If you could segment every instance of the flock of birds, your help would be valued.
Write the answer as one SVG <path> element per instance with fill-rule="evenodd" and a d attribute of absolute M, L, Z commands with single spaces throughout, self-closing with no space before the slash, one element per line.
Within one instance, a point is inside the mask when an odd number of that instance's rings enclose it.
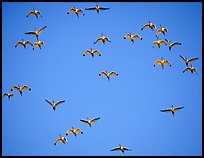
<path fill-rule="evenodd" d="M 156 30 L 156 36 L 157 40 L 153 42 L 153 48 L 157 46 L 160 48 L 162 44 L 163 45 L 168 45 L 169 51 L 171 51 L 172 47 L 181 45 L 181 43 L 180 42 L 176 42 L 170 43 L 170 40 L 166 39 L 159 39 L 159 35 L 162 34 L 165 36 L 169 29 L 162 27 L 162 25 L 161 24 L 159 29 L 157 29 L 156 25 L 152 23 L 149 21 L 148 23 L 144 25 L 141 29 L 142 30 L 149 28 L 152 30 Z M 21 44 L 25 49 L 27 44 L 33 46 L 33 51 L 35 47 L 39 47 L 41 49 L 42 46 L 44 46 L 44 42 L 39 40 L 39 36 L 47 26 L 44 26 L 38 30 L 34 29 L 34 31 L 30 31 L 25 33 L 25 34 L 32 35 L 36 36 L 37 42 L 36 40 L 33 44 L 28 40 L 24 41 L 22 38 L 22 41 L 18 41 L 15 46 L 16 47 L 20 46 Z M 192 58 L 188 59 L 181 55 L 180 56 L 185 63 L 186 67 L 183 71 L 183 73 L 186 71 L 190 71 L 191 73 L 195 72 L 197 74 L 196 68 L 193 67 L 191 63 L 190 68 L 189 65 L 192 61 L 198 60 L 198 58 Z M 20 86 L 21 85 L 16 85 L 11 88 L 11 91 L 18 90 L 21 96 L 24 90 L 32 91 L 30 87 L 26 85 Z M 161 58 L 161 59 L 156 60 L 153 66 L 155 67 L 157 65 L 161 65 L 162 69 L 164 69 L 164 66 L 167 65 L 171 66 L 170 62 L 162 57 Z M 143 38 L 138 34 L 133 35 L 129 32 L 124 36 L 124 40 L 129 38 L 132 43 L 134 43 L 136 39 L 142 40 Z M 107 71 L 103 71 L 99 73 L 99 76 L 106 76 L 108 80 L 109 82 L 111 77 L 112 76 L 116 76 L 120 75 L 116 72 L 114 71 L 109 72 Z M 84 134 L 83 133 L 83 131 L 79 128 L 74 129 L 74 127 L 71 128 L 66 131 L 66 136 L 67 136 L 72 133 L 76 138 L 78 133 Z M 82 9 L 78 9 L 74 6 L 66 13 L 68 14 L 75 13 L 78 18 L 79 18 L 79 14 L 85 15 L 85 14 Z M 176 111 L 184 108 L 184 106 L 174 107 L 169 108 L 160 110 L 162 112 L 171 112 L 173 116 Z M 49 104 L 50 104 L 54 111 L 55 111 L 57 106 L 65 102 L 65 100 L 61 100 L 55 103 L 54 101 L 50 101 L 46 99 L 45 101 Z M 94 49 L 90 48 L 91 49 L 84 51 L 83 56 L 90 54 L 93 58 L 95 54 L 101 56 L 100 52 L 97 50 L 93 50 Z M 100 119 L 100 117 L 95 117 L 97 118 L 89 119 L 90 118 L 84 119 L 80 119 L 80 121 L 86 123 L 91 127 L 93 123 Z M 101 41 L 104 45 L 105 43 L 106 42 L 111 42 L 110 39 L 103 34 L 93 43 L 95 44 Z M 84 9 L 87 10 L 91 10 L 96 11 L 99 15 L 99 11 L 108 10 L 110 9 L 108 8 L 101 7 L 96 4 L 96 6 L 94 7 Z M 34 15 L 38 19 L 39 16 L 42 17 L 41 12 L 36 10 L 34 7 L 33 10 L 29 12 L 27 16 L 26 17 L 32 16 Z M 131 151 L 132 149 L 125 147 L 120 144 L 119 145 L 118 147 L 114 147 L 111 151 L 120 150 L 123 154 L 125 150 L 127 151 Z M 68 139 L 60 134 L 59 133 L 59 138 L 57 138 L 54 144 L 55 145 L 60 142 L 64 143 L 64 144 L 68 142 Z M 3 97 L 7 96 L 9 98 L 14 97 L 14 93 L 5 93 L 4 92 Z"/>

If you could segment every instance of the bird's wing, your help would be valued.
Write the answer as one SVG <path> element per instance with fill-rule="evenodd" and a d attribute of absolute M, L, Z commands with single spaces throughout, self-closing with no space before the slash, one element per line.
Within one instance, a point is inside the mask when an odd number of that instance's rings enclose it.
<path fill-rule="evenodd" d="M 173 46 L 177 45 L 181 45 L 181 43 L 179 42 L 175 42 L 171 45 Z"/>
<path fill-rule="evenodd" d="M 156 60 L 154 64 L 161 64 L 161 60 Z"/>
<path fill-rule="evenodd" d="M 80 13 L 84 14 L 83 10 L 82 9 L 78 9 L 78 13 Z"/>
<path fill-rule="evenodd" d="M 102 39 L 101 37 L 100 37 L 93 43 L 96 43 L 103 40 Z"/>
<path fill-rule="evenodd" d="M 75 131 L 76 133 L 81 132 L 83 131 L 79 128 L 78 127 Z"/>
<path fill-rule="evenodd" d="M 106 41 L 111 42 L 109 38 L 107 37 L 105 37 L 105 39 Z"/>
<path fill-rule="evenodd" d="M 167 39 L 164 40 L 170 45 L 170 41 Z"/>
<path fill-rule="evenodd" d="M 91 54 L 91 51 L 90 50 L 86 50 L 84 53 L 84 55 Z"/>
<path fill-rule="evenodd" d="M 34 15 L 34 11 L 30 11 L 27 16 L 27 17 L 32 15 L 33 13 Z"/>
<path fill-rule="evenodd" d="M 96 10 L 96 7 L 89 7 L 91 8 L 87 8 L 84 10 Z"/>
<path fill-rule="evenodd" d="M 91 123 L 93 123 L 100 119 L 100 117 L 96 118 L 95 118 L 91 120 Z"/>
<path fill-rule="evenodd" d="M 99 73 L 100 76 L 105 75 L 106 76 L 107 75 L 104 71 Z"/>
<path fill-rule="evenodd" d="M 75 9 L 73 8 L 71 8 L 68 12 L 69 15 L 71 12 L 75 12 Z"/>
<path fill-rule="evenodd" d="M 35 42 L 34 45 L 34 47 L 37 47 L 38 46 L 38 42 Z"/>
<path fill-rule="evenodd" d="M 60 104 L 65 102 L 65 100 L 60 100 L 62 101 L 59 101 L 54 105 L 57 106 Z"/>
<path fill-rule="evenodd" d="M 124 150 L 128 150 L 131 151 L 132 149 L 125 147 L 123 147 Z"/>
<path fill-rule="evenodd" d="M 168 29 L 167 28 L 163 28 L 163 30 L 164 32 L 168 32 Z"/>
<path fill-rule="evenodd" d="M 120 147 L 116 147 L 112 149 L 111 150 L 111 151 L 120 150 Z"/>
<path fill-rule="evenodd" d="M 40 46 L 44 46 L 44 42 L 41 41 L 40 44 Z"/>
<path fill-rule="evenodd" d="M 177 110 L 179 110 L 183 108 L 185 107 L 183 106 L 178 107 L 174 108 L 175 112 Z"/>
<path fill-rule="evenodd" d="M 191 62 L 199 59 L 197 58 L 192 58 L 187 61 Z"/>
<path fill-rule="evenodd" d="M 166 61 L 165 59 L 164 64 L 166 64 L 170 65 L 170 63 L 167 59 Z"/>
<path fill-rule="evenodd" d="M 116 76 L 119 74 L 117 72 L 113 72 L 113 71 L 109 73 L 109 76 L 117 75 Z"/>
<path fill-rule="evenodd" d="M 60 138 L 58 138 L 55 143 L 58 144 L 56 143 L 62 142 L 62 139 Z"/>
<path fill-rule="evenodd" d="M 142 29 L 150 27 L 150 25 L 149 24 L 145 24 L 142 28 Z"/>
<path fill-rule="evenodd" d="M 171 112 L 173 110 L 169 109 L 166 109 L 162 110 L 159 111 L 163 112 Z"/>
<path fill-rule="evenodd" d="M 184 72 L 192 69 L 189 67 L 185 68 L 186 69 L 182 72 Z"/>
<path fill-rule="evenodd" d="M 25 42 L 25 44 L 29 44 L 33 46 L 33 45 L 29 40 Z"/>
<path fill-rule="evenodd" d="M 68 134 L 73 132 L 73 129 L 69 129 L 69 131 L 68 129 L 66 133 Z"/>
<path fill-rule="evenodd" d="M 43 27 L 39 30 L 37 32 L 37 34 L 43 33 L 41 32 L 46 28 L 48 27 L 46 26 Z"/>
<path fill-rule="evenodd" d="M 100 54 L 98 50 L 94 50 L 93 53 L 94 54 Z"/>
<path fill-rule="evenodd" d="M 109 10 L 110 8 L 99 7 L 100 10 Z"/>
<path fill-rule="evenodd" d="M 21 44 L 23 43 L 20 41 L 18 41 L 15 46 L 16 47 Z"/>
<path fill-rule="evenodd" d="M 4 93 L 3 96 L 3 97 L 8 96 L 8 93 Z"/>
<path fill-rule="evenodd" d="M 124 36 L 126 38 L 131 38 L 131 34 L 129 33 Z"/>
<path fill-rule="evenodd" d="M 133 36 L 134 40 L 136 38 L 142 39 L 143 38 L 139 35 L 137 34 Z"/>
<path fill-rule="evenodd" d="M 31 90 L 31 88 L 26 85 L 25 84 L 22 88 L 22 90 Z"/>
<path fill-rule="evenodd" d="M 161 29 L 158 29 L 156 32 L 156 36 L 157 36 L 161 33 L 162 33 Z"/>
<path fill-rule="evenodd" d="M 53 105 L 50 101 L 46 99 L 45 101 L 51 105 L 52 107 Z"/>
<path fill-rule="evenodd" d="M 166 44 L 164 40 L 160 40 L 159 43 L 162 44 Z"/>
<path fill-rule="evenodd" d="M 185 56 L 184 58 L 181 54 L 180 57 L 185 61 L 186 61 Z"/>
<path fill-rule="evenodd" d="M 19 87 L 15 85 L 15 87 L 14 85 L 11 89 L 11 91 L 15 90 L 19 90 L 21 88 Z"/>
<path fill-rule="evenodd" d="M 87 122 L 89 121 L 81 119 L 79 120 L 82 122 L 88 123 Z"/>

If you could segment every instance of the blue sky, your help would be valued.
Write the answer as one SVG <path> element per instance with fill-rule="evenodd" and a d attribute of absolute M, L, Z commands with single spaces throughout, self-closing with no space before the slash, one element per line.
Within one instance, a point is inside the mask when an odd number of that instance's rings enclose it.
<path fill-rule="evenodd" d="M 30 86 L 32 90 L 23 92 L 21 97 L 18 91 L 14 91 L 15 97 L 8 100 L 5 96 L 2 100 L 2 155 L 18 155 L 39 156 L 60 155 L 109 156 L 123 155 L 121 151 L 109 151 L 120 144 L 133 150 L 124 153 L 124 155 L 147 156 L 198 156 L 202 155 L 202 43 L 202 3 L 189 3 L 133 2 L 98 2 L 99 6 L 111 8 L 107 11 L 102 11 L 98 14 L 94 11 L 85 10 L 85 8 L 96 6 L 95 2 L 84 3 L 74 2 L 42 2 L 22 2 L 15 3 L 2 2 L 2 96 L 4 92 L 10 93 L 11 87 L 18 84 Z M 141 30 L 142 26 L 149 21 L 153 22 L 159 28 L 160 24 L 169 30 L 165 35 L 159 35 L 160 39 L 169 38 L 172 42 L 179 41 L 183 45 L 173 47 L 171 53 L 165 45 L 153 48 L 153 43 L 156 39 L 155 30 L 147 29 Z M 37 47 L 34 51 L 30 45 L 25 49 L 21 46 L 15 48 L 15 44 L 22 39 L 31 41 L 32 43 L 36 41 L 36 37 L 24 33 L 44 26 L 48 26 L 38 38 L 46 44 L 41 50 Z M 196 57 L 200 59 L 191 63 L 197 69 L 198 75 L 189 72 L 182 73 L 186 66 L 184 62 L 179 56 L 180 54 L 188 58 Z M 169 60 L 172 66 L 165 66 L 164 70 L 159 66 L 154 67 L 154 62 L 162 57 Z M 171 113 L 163 113 L 159 111 L 172 106 L 186 106 L 181 110 L 176 112 L 174 117 Z M 72 135 L 65 136 L 66 131 L 72 127 L 83 129 L 84 134 L 79 134 L 77 138 Z M 74 13 L 68 15 L 67 12 L 73 5 L 84 10 L 85 16 L 79 15 L 79 19 Z M 129 32 L 142 36 L 143 40 L 136 40 L 134 44 L 128 39 L 123 39 L 124 35 Z M 99 75 L 100 71 L 117 71 L 119 76 L 113 76 L 109 83 L 106 77 Z M 93 58 L 89 55 L 85 56 L 81 55 L 89 48 L 97 49 L 102 54 Z M 66 100 L 63 104 L 59 105 L 55 112 L 45 99 L 57 101 Z M 33 7 L 40 11 L 43 17 L 38 19 L 34 16 L 25 17 Z M 101 118 L 90 127 L 78 120 L 99 117 Z M 102 33 L 110 39 L 111 43 L 101 43 L 93 44 Z M 60 133 L 68 139 L 68 144 L 59 143 L 53 146 Z"/>

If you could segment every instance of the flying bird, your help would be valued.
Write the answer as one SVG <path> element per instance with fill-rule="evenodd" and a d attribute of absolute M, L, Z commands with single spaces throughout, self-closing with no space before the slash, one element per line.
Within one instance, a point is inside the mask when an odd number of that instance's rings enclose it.
<path fill-rule="evenodd" d="M 104 76 L 102 75 L 106 76 L 109 81 L 110 81 L 110 77 L 114 75 L 118 76 L 119 74 L 116 72 L 112 71 L 108 73 L 107 71 L 103 71 L 99 73 L 99 76 Z"/>
<path fill-rule="evenodd" d="M 26 48 L 26 45 L 30 45 L 33 46 L 33 45 L 29 40 L 25 41 L 22 39 L 22 41 L 18 41 L 15 46 L 15 48 L 20 45 L 21 45 L 25 46 L 23 47 Z"/>
<path fill-rule="evenodd" d="M 107 8 L 101 7 L 96 4 L 96 7 L 85 8 L 87 9 L 84 10 L 96 10 L 96 11 L 99 15 L 99 11 L 105 10 L 109 10 L 109 8 Z"/>
<path fill-rule="evenodd" d="M 156 25 L 152 23 L 149 21 L 148 23 L 144 25 L 141 29 L 142 30 L 145 28 L 151 28 L 152 30 L 156 29 Z"/>
<path fill-rule="evenodd" d="M 79 128 L 74 129 L 73 126 L 71 129 L 67 130 L 66 135 L 70 134 L 68 133 L 72 133 L 76 136 L 74 137 L 77 137 L 77 135 L 80 131 L 81 134 L 83 134 L 83 131 Z"/>
<path fill-rule="evenodd" d="M 161 59 L 156 60 L 154 64 L 154 68 L 156 64 L 159 65 L 163 66 L 162 67 L 162 69 L 164 69 L 164 65 L 168 64 L 171 68 L 171 65 L 169 61 L 167 60 L 163 60 L 163 57 L 161 57 Z"/>
<path fill-rule="evenodd" d="M 61 100 L 55 103 L 54 104 L 54 100 L 52 103 L 48 100 L 44 100 L 51 105 L 54 111 L 55 111 L 56 107 L 60 104 L 64 103 L 65 101 L 66 100 Z"/>
<path fill-rule="evenodd" d="M 12 93 L 4 93 L 3 95 L 3 99 L 6 95 L 8 98 L 9 101 L 10 99 L 10 97 L 14 97 L 14 94 Z"/>
<path fill-rule="evenodd" d="M 67 138 L 63 137 L 60 133 L 60 137 L 55 141 L 54 145 L 55 145 L 60 142 L 63 142 L 64 144 L 67 143 L 68 143 L 68 142 Z"/>
<path fill-rule="evenodd" d="M 80 8 L 81 9 L 77 9 L 74 5 L 74 7 L 70 9 L 67 13 L 68 14 L 72 13 L 73 11 L 77 16 L 79 19 L 79 14 L 82 14 L 84 16 L 85 15 L 82 9 Z"/>
<path fill-rule="evenodd" d="M 93 123 L 100 119 L 100 117 L 96 117 L 98 118 L 88 119 L 87 117 L 87 120 L 83 119 L 80 119 L 81 122 L 85 122 L 86 123 L 91 127 Z"/>
<path fill-rule="evenodd" d="M 38 20 L 38 16 L 41 16 L 42 18 L 42 16 L 39 10 L 38 12 L 34 7 L 33 10 L 29 12 L 27 16 L 25 17 L 28 17 L 32 15 L 35 15 Z"/>
<path fill-rule="evenodd" d="M 83 55 L 84 56 L 88 55 L 86 54 L 91 54 L 92 57 L 94 57 L 94 54 L 98 54 L 100 57 L 101 55 L 98 50 L 92 50 L 92 48 L 89 49 L 91 50 L 86 50 Z"/>
<path fill-rule="evenodd" d="M 185 57 L 181 55 L 180 56 L 184 61 L 185 62 L 187 67 L 188 67 L 188 64 L 193 61 L 200 59 L 196 57 L 188 59 Z"/>
<path fill-rule="evenodd" d="M 153 49 L 154 47 L 154 46 L 158 46 L 160 48 L 161 45 L 163 44 L 167 45 L 165 41 L 163 40 L 158 40 L 153 42 Z"/>
<path fill-rule="evenodd" d="M 176 45 L 181 45 L 181 43 L 180 42 L 176 42 L 170 43 L 170 40 L 166 39 L 165 40 L 167 43 L 169 47 L 170 52 L 171 50 L 171 48 Z"/>
<path fill-rule="evenodd" d="M 141 40 L 142 40 L 142 37 L 141 36 L 137 34 L 133 35 L 130 33 L 129 33 L 125 35 L 124 38 L 125 39 L 130 38 L 130 39 L 134 44 L 134 40 L 137 38 Z"/>
<path fill-rule="evenodd" d="M 184 69 L 183 72 L 183 73 L 187 71 L 191 71 L 191 73 L 196 72 L 194 73 L 198 74 L 196 68 L 192 66 L 192 63 L 191 66 Z"/>
<path fill-rule="evenodd" d="M 125 149 L 127 151 L 131 151 L 132 149 L 125 147 L 124 147 L 120 144 L 119 143 L 119 147 L 116 147 L 110 150 L 111 151 L 121 150 L 124 155 Z"/>
<path fill-rule="evenodd" d="M 35 47 L 39 47 L 41 49 L 42 46 L 45 46 L 43 41 L 38 41 L 34 43 L 33 49 L 33 51 Z"/>
<path fill-rule="evenodd" d="M 21 96 L 22 96 L 22 92 L 25 90 L 29 90 L 30 92 L 31 88 L 26 85 L 23 85 L 21 88 L 19 84 L 14 86 L 11 88 L 11 91 L 18 90 L 19 91 Z"/>
<path fill-rule="evenodd" d="M 172 104 L 172 108 L 168 108 L 163 110 L 159 110 L 162 112 L 171 112 L 174 117 L 175 110 L 176 111 L 184 108 L 184 106 L 176 107 L 174 108 Z"/>
<path fill-rule="evenodd" d="M 104 45 L 106 41 L 111 42 L 109 38 L 103 35 L 103 34 L 102 32 L 102 36 L 97 39 L 94 43 L 95 44 L 98 42 L 103 42 Z"/>
<path fill-rule="evenodd" d="M 165 37 L 165 33 L 168 32 L 168 29 L 163 27 L 162 26 L 160 23 L 160 30 L 159 28 L 156 32 L 156 36 L 158 40 L 158 35 L 162 33 Z"/>
<path fill-rule="evenodd" d="M 45 26 L 40 29 L 36 31 L 36 29 L 35 27 L 34 31 L 26 32 L 25 34 L 35 35 L 38 41 L 39 39 L 38 38 L 39 34 L 41 34 L 44 29 L 48 27 L 46 26 Z"/>

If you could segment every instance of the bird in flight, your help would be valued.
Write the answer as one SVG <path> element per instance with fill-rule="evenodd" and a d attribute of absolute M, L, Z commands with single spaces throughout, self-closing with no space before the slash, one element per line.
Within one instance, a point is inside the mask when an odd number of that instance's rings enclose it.
<path fill-rule="evenodd" d="M 26 48 L 26 45 L 30 45 L 33 46 L 33 45 L 29 40 L 25 41 L 22 39 L 22 41 L 18 41 L 15 46 L 15 48 L 20 45 L 21 45 L 25 46 L 23 47 Z"/>
<path fill-rule="evenodd" d="M 168 60 L 164 60 L 162 56 L 161 59 L 156 60 L 154 64 L 154 68 L 156 64 L 163 66 L 162 67 L 162 69 L 164 69 L 164 65 L 168 64 L 171 68 L 171 65 L 169 61 Z"/>
<path fill-rule="evenodd" d="M 153 42 L 153 49 L 154 47 L 154 46 L 158 46 L 160 48 L 161 45 L 163 44 L 167 45 L 165 41 L 163 40 L 158 40 Z"/>
<path fill-rule="evenodd" d="M 170 40 L 166 39 L 165 40 L 167 43 L 169 47 L 170 52 L 171 50 L 171 48 L 176 45 L 181 45 L 181 43 L 180 42 L 176 42 L 170 43 Z"/>
<path fill-rule="evenodd" d="M 28 17 L 32 15 L 35 15 L 38 20 L 38 16 L 41 16 L 42 18 L 42 16 L 39 10 L 38 12 L 34 7 L 33 10 L 29 12 L 27 16 L 25 17 Z"/>
<path fill-rule="evenodd" d="M 56 107 L 60 104 L 64 103 L 65 101 L 66 100 L 61 100 L 55 103 L 54 104 L 54 100 L 52 103 L 48 100 L 46 99 L 45 101 L 51 105 L 54 111 L 55 111 Z"/>
<path fill-rule="evenodd" d="M 152 30 L 156 29 L 156 25 L 152 23 L 150 21 L 142 27 L 141 30 L 144 30 L 144 28 L 151 28 Z"/>
<path fill-rule="evenodd" d="M 29 90 L 30 92 L 31 88 L 26 85 L 23 85 L 21 88 L 19 84 L 14 86 L 11 88 L 11 91 L 18 90 L 19 91 L 21 96 L 22 96 L 22 92 L 25 90 Z"/>
<path fill-rule="evenodd" d="M 192 66 L 192 63 L 191 66 L 184 69 L 183 72 L 183 73 L 187 71 L 191 71 L 191 73 L 196 72 L 194 73 L 198 74 L 196 68 Z"/>
<path fill-rule="evenodd" d="M 96 117 L 98 118 L 88 119 L 87 117 L 87 120 L 83 119 L 80 119 L 81 122 L 85 122 L 86 123 L 91 127 L 93 123 L 100 119 L 100 117 Z"/>
<path fill-rule="evenodd" d="M 45 26 L 40 29 L 36 31 L 36 29 L 35 27 L 34 31 L 26 32 L 25 34 L 35 35 L 38 41 L 39 39 L 38 38 L 39 34 L 41 34 L 44 29 L 48 27 L 46 26 Z"/>
<path fill-rule="evenodd" d="M 184 106 L 175 107 L 175 109 L 172 104 L 172 108 L 168 108 L 163 110 L 159 110 L 162 112 L 171 112 L 174 117 L 175 110 L 176 111 L 184 108 Z"/>
<path fill-rule="evenodd" d="M 34 43 L 33 49 L 33 51 L 35 47 L 39 47 L 41 49 L 42 46 L 44 46 L 44 42 L 42 41 L 38 41 Z"/>
<path fill-rule="evenodd" d="M 79 14 L 82 14 L 84 16 L 85 15 L 82 9 L 80 9 L 82 8 L 78 9 L 74 6 L 66 13 L 69 14 L 73 12 L 76 14 L 79 19 Z"/>
<path fill-rule="evenodd" d="M 14 97 L 14 94 L 12 93 L 4 93 L 3 95 L 3 99 L 6 95 L 8 98 L 9 101 L 10 99 L 10 97 Z"/>
<path fill-rule="evenodd" d="M 185 62 L 187 67 L 188 67 L 188 64 L 193 61 L 200 59 L 196 57 L 188 59 L 185 57 L 181 55 L 180 56 L 184 61 Z"/>
<path fill-rule="evenodd" d="M 103 34 L 102 32 L 102 36 L 97 39 L 94 43 L 95 44 L 98 42 L 103 42 L 104 45 L 106 41 L 111 42 L 109 38 L 103 35 Z"/>
<path fill-rule="evenodd" d="M 102 75 L 106 76 L 109 81 L 110 81 L 110 77 L 114 75 L 118 76 L 119 74 L 116 72 L 112 71 L 108 73 L 108 71 L 103 71 L 99 73 L 99 76 L 104 76 Z"/>
<path fill-rule="evenodd" d="M 116 147 L 110 150 L 111 151 L 121 150 L 124 155 L 125 149 L 127 151 L 131 151 L 132 149 L 125 147 L 124 147 L 120 144 L 119 143 L 119 147 Z"/>
<path fill-rule="evenodd" d="M 137 34 L 133 35 L 130 33 L 129 33 L 125 35 L 124 38 L 125 39 L 130 38 L 130 39 L 134 44 L 134 40 L 137 38 L 141 40 L 142 40 L 142 37 L 141 36 Z"/>
<path fill-rule="evenodd" d="M 159 28 L 156 32 L 156 36 L 158 40 L 158 35 L 162 33 L 165 37 L 165 33 L 168 32 L 168 29 L 163 27 L 162 26 L 160 23 L 160 30 Z"/>
<path fill-rule="evenodd" d="M 55 145 L 60 142 L 61 142 L 65 143 L 63 144 L 68 143 L 68 141 L 66 137 L 64 137 L 60 134 L 59 133 L 60 137 L 55 141 L 54 145 Z"/>
<path fill-rule="evenodd" d="M 107 8 L 101 7 L 96 4 L 96 7 L 85 8 L 87 9 L 84 10 L 96 10 L 96 11 L 99 15 L 99 11 L 108 10 L 111 8 Z"/>
<path fill-rule="evenodd" d="M 77 137 L 77 135 L 80 131 L 81 134 L 83 134 L 83 131 L 79 128 L 74 129 L 73 126 L 71 129 L 67 130 L 66 135 L 70 134 L 68 133 L 72 133 L 76 136 L 74 137 Z"/>
<path fill-rule="evenodd" d="M 92 50 L 92 48 L 89 49 L 91 50 L 86 50 L 83 55 L 84 56 L 88 55 L 86 54 L 91 54 L 92 57 L 94 57 L 94 54 L 98 54 L 100 57 L 101 55 L 98 50 Z"/>

